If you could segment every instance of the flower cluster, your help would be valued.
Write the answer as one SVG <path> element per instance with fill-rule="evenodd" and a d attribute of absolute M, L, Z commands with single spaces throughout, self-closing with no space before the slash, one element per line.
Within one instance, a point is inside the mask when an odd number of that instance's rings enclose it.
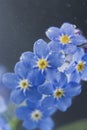
<path fill-rule="evenodd" d="M 3 82 L 5 86 L 11 89 L 12 89 L 11 98 L 11 100 L 16 104 L 21 106 L 16 109 L 16 114 L 19 119 L 23 120 L 23 124 L 26 129 L 29 130 L 33 130 L 37 128 L 41 129 L 42 130 L 52 130 L 54 126 L 54 124 L 51 118 L 51 116 L 55 111 L 59 110 L 64 112 L 71 106 L 73 98 L 81 93 L 81 85 L 80 81 L 83 80 L 87 81 L 87 54 L 86 54 L 82 45 L 87 42 L 86 38 L 82 35 L 81 31 L 78 29 L 73 25 L 69 23 L 65 23 L 60 27 L 62 28 L 54 27 L 50 27 L 46 32 L 46 36 L 50 39 L 49 43 L 47 43 L 42 39 L 37 40 L 34 44 L 33 52 L 24 52 L 20 57 L 20 58 L 19 62 L 15 65 L 14 72 L 15 73 L 7 73 L 3 75 Z"/>

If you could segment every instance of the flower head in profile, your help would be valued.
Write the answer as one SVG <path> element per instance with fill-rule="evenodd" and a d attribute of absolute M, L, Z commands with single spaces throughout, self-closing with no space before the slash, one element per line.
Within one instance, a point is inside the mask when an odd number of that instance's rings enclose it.
<path fill-rule="evenodd" d="M 25 106 L 23 106 L 19 108 L 17 108 L 16 113 L 17 117 L 22 120 L 24 121 L 23 124 L 24 127 L 28 130 L 33 130 L 37 128 L 40 128 L 42 130 L 52 130 L 54 126 L 54 124 L 51 118 L 50 117 L 55 111 L 55 109 L 53 108 L 43 108 L 42 104 L 40 103 L 42 102 L 34 103 L 33 103 L 29 101 L 27 101 L 27 105 Z"/>
<path fill-rule="evenodd" d="M 43 94 L 48 95 L 43 101 L 43 106 L 47 107 L 47 108 L 49 107 L 56 106 L 56 108 L 62 111 L 66 111 L 68 107 L 70 107 L 72 102 L 72 98 L 75 96 L 79 95 L 81 92 L 81 85 L 79 83 L 73 82 L 68 82 L 67 79 L 66 75 L 63 73 L 58 73 L 60 74 L 56 74 L 54 82 L 51 82 L 47 81 L 43 84 L 38 87 L 38 91 Z"/>
<path fill-rule="evenodd" d="M 76 30 L 75 26 L 69 23 L 64 23 L 60 28 L 56 27 L 52 27 L 48 28 L 48 30 L 46 32 L 47 37 L 52 41 L 49 46 L 54 50 L 54 48 L 58 49 L 59 51 L 60 49 L 64 50 L 65 53 L 74 53 L 76 50 L 77 46 L 81 45 L 82 44 L 87 42 L 86 38 L 81 35 L 80 33 L 76 33 Z"/>
<path fill-rule="evenodd" d="M 29 99 L 33 101 L 33 102 L 38 100 L 42 97 L 41 96 L 37 91 L 37 86 L 39 86 L 42 82 L 43 84 L 44 78 L 44 77 L 39 75 L 41 74 L 35 71 L 37 70 L 31 71 L 30 72 L 29 68 L 26 68 L 23 64 L 22 62 L 18 62 L 15 67 L 15 72 L 13 73 L 7 73 L 3 75 L 3 82 L 5 86 L 11 89 L 12 89 L 11 98 L 14 103 L 19 104 L 23 102 L 24 101 L 29 98 Z"/>

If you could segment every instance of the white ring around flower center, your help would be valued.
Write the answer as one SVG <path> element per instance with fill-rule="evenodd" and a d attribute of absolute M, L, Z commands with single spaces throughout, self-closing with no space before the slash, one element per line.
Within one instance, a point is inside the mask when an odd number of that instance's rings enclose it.
<path fill-rule="evenodd" d="M 36 110 L 32 112 L 31 115 L 31 119 L 35 121 L 39 121 L 42 117 L 42 112 L 40 110 Z"/>

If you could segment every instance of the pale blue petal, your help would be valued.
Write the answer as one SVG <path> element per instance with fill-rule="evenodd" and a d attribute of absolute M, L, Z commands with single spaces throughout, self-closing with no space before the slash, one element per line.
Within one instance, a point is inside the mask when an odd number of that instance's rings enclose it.
<path fill-rule="evenodd" d="M 37 90 L 37 88 L 33 87 L 30 89 L 29 88 L 29 92 L 27 94 L 27 98 L 32 102 L 36 102 L 40 100 L 42 96 Z"/>
<path fill-rule="evenodd" d="M 48 58 L 49 65 L 53 68 L 55 68 L 59 67 L 63 64 L 64 60 L 64 59 L 63 55 L 59 53 L 54 52 L 50 54 Z"/>
<path fill-rule="evenodd" d="M 37 128 L 38 127 L 37 122 L 34 121 L 30 119 L 28 119 L 23 122 L 23 126 L 28 130 L 32 130 Z"/>
<path fill-rule="evenodd" d="M 15 112 L 16 115 L 19 119 L 24 120 L 28 117 L 30 112 L 31 112 L 28 107 L 23 106 L 18 108 L 17 108 Z"/>
<path fill-rule="evenodd" d="M 13 73 L 6 73 L 5 75 L 4 73 L 2 80 L 5 86 L 11 89 L 13 89 L 17 87 L 18 79 L 17 75 Z"/>
<path fill-rule="evenodd" d="M 54 41 L 54 40 L 58 38 L 59 34 L 59 30 L 61 30 L 57 27 L 52 27 L 48 28 L 48 30 L 46 31 L 46 35 L 49 39 Z"/>
<path fill-rule="evenodd" d="M 77 34 L 75 36 L 74 34 L 73 43 L 75 45 L 83 45 L 81 44 L 87 43 L 87 40 L 84 36 Z"/>
<path fill-rule="evenodd" d="M 35 56 L 36 54 L 39 58 L 43 58 L 41 57 L 46 58 L 49 53 L 49 50 L 47 44 L 44 40 L 40 39 L 39 40 L 35 42 L 34 46 L 34 50 Z"/>
<path fill-rule="evenodd" d="M 39 86 L 38 85 L 38 90 L 41 94 L 45 94 L 48 95 L 52 94 L 53 90 L 53 86 L 52 83 L 51 83 L 48 81 L 45 82 L 45 83 Z"/>
<path fill-rule="evenodd" d="M 60 99 L 57 101 L 57 108 L 61 111 L 65 112 L 71 105 L 72 103 L 71 98 L 64 97 Z"/>
<path fill-rule="evenodd" d="M 74 27 L 73 25 L 68 23 L 64 23 L 61 27 L 60 29 L 62 34 L 65 33 L 63 34 L 73 35 L 74 33 L 75 28 Z"/>
<path fill-rule="evenodd" d="M 67 84 L 64 90 L 66 96 L 71 97 L 73 97 L 79 95 L 81 92 L 81 85 L 79 83 L 71 82 Z"/>
<path fill-rule="evenodd" d="M 21 104 L 26 98 L 24 95 L 23 91 L 20 89 L 16 89 L 12 91 L 11 96 L 11 100 L 16 104 Z"/>
<path fill-rule="evenodd" d="M 53 120 L 49 117 L 48 118 L 44 118 L 44 119 L 40 121 L 39 126 L 41 130 L 53 130 L 54 124 Z"/>
<path fill-rule="evenodd" d="M 33 86 L 37 86 L 41 84 L 45 81 L 45 78 L 41 71 L 40 71 L 37 69 L 33 69 L 30 73 L 29 71 L 28 77 L 27 77 Z"/>
<path fill-rule="evenodd" d="M 42 105 L 45 109 L 46 107 L 49 108 L 54 106 L 55 108 L 55 102 L 56 104 L 55 98 L 54 100 L 53 96 L 48 96 L 50 97 L 47 97 L 43 100 Z"/>
<path fill-rule="evenodd" d="M 48 46 L 50 50 L 51 51 L 59 53 L 57 52 L 61 51 L 61 44 L 57 44 L 59 43 L 55 41 L 52 41 L 48 43 Z"/>
<path fill-rule="evenodd" d="M 18 62 L 15 66 L 15 70 L 14 68 L 16 74 L 20 76 L 22 78 L 26 78 L 27 74 L 28 75 L 30 68 L 29 66 L 27 67 L 24 65 L 22 61 Z"/>

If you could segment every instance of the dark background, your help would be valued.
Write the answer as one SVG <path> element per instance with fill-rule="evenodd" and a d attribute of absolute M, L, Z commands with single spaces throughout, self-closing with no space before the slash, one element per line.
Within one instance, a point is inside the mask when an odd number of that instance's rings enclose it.
<path fill-rule="evenodd" d="M 46 39 L 45 32 L 48 27 L 53 26 L 59 26 L 64 22 L 69 22 L 75 24 L 83 31 L 85 36 L 87 36 L 87 0 L 0 0 L 0 62 L 7 67 L 9 71 L 13 71 L 14 66 L 17 61 L 18 61 L 20 56 L 22 52 L 30 50 L 32 52 L 33 44 L 37 39 L 42 38 Z M 75 99 L 74 100 L 71 108 L 66 112 L 65 113 L 59 112 L 54 116 L 54 120 L 56 121 L 56 125 L 58 126 L 62 126 L 62 125 L 78 119 L 86 118 L 87 116 L 87 85 L 85 84 L 83 88 L 83 90 L 82 94 Z"/>

